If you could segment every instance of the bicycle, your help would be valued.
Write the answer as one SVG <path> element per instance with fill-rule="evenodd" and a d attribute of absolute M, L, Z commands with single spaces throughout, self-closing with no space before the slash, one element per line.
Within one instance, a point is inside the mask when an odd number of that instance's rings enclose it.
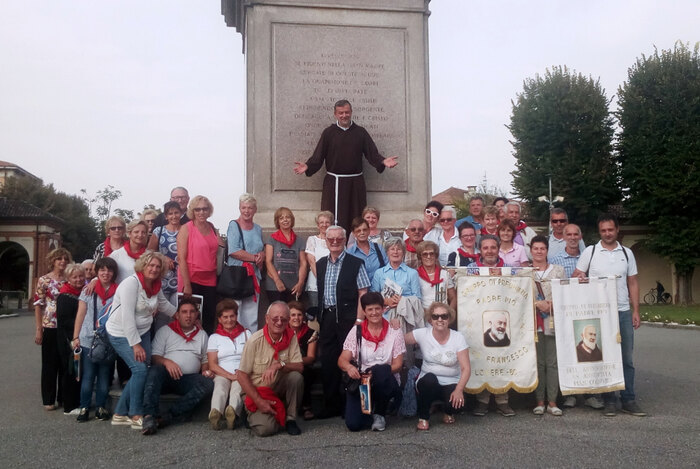
<path fill-rule="evenodd" d="M 665 291 L 664 287 L 657 280 L 657 287 L 652 288 L 644 295 L 643 299 L 645 304 L 649 305 L 658 304 L 665 304 L 669 303 L 671 299 L 671 295 Z"/>

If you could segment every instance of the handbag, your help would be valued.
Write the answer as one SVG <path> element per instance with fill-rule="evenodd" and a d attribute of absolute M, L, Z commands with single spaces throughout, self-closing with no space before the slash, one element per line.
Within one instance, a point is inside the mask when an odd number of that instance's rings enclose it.
<path fill-rule="evenodd" d="M 103 316 L 96 320 L 93 320 L 93 339 L 91 347 L 88 353 L 88 357 L 94 364 L 108 364 L 116 360 L 117 354 L 108 337 L 105 326 L 96 327 L 96 324 L 104 317 L 109 314 L 110 314 L 111 306 L 109 307 Z M 97 314 L 97 295 L 93 293 L 94 314 Z"/>
<path fill-rule="evenodd" d="M 244 266 L 232 266 L 226 265 L 225 257 L 226 255 L 225 250 L 222 252 L 223 264 L 224 264 L 217 280 L 216 290 L 218 294 L 224 297 L 240 300 L 251 296 L 255 294 L 253 276 L 248 274 L 248 269 Z M 245 243 L 240 225 L 234 220 L 238 228 L 243 246 L 245 252 Z"/>
<path fill-rule="evenodd" d="M 359 388 L 361 383 L 361 379 L 355 379 L 350 377 L 346 371 L 343 371 L 341 378 L 342 384 L 346 392 L 352 395 L 356 395 L 359 394 Z M 356 367 L 360 372 L 362 360 L 361 351 L 361 344 L 362 340 L 361 327 L 357 324 L 356 329 L 357 339 L 356 339 L 358 354 L 358 358 L 357 362 L 353 359 L 350 360 L 350 364 Z"/>

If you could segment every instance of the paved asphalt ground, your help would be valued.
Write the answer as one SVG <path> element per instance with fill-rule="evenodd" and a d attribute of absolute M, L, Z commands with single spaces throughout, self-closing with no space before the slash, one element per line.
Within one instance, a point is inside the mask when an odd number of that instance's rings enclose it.
<path fill-rule="evenodd" d="M 466 414 L 458 416 L 456 424 L 449 427 L 441 423 L 441 416 L 433 416 L 431 431 L 418 433 L 415 429 L 416 419 L 389 418 L 386 432 L 348 433 L 340 419 L 299 423 L 304 433 L 296 438 L 285 434 L 267 438 L 255 438 L 245 430 L 213 432 L 203 417 L 190 423 L 165 429 L 148 438 L 127 427 L 112 427 L 109 423 L 96 421 L 80 424 L 60 411 L 45 412 L 41 404 L 39 379 L 40 369 L 40 348 L 33 344 L 33 318 L 25 313 L 19 317 L 0 320 L 0 346 L 3 358 L 0 362 L 0 467 L 89 468 L 113 467 L 128 468 L 165 466 L 182 467 L 266 467 L 360 467 L 365 468 L 450 467 L 697 467 L 700 463 L 700 331 L 667 329 L 643 326 L 636 333 L 635 361 L 637 365 L 636 384 L 639 404 L 651 415 L 643 419 L 619 413 L 616 418 L 605 418 L 597 411 L 581 407 L 564 412 L 564 417 L 534 416 L 531 412 L 532 396 L 515 396 L 510 399 L 518 415 L 508 419 L 493 412 L 480 418 Z"/>

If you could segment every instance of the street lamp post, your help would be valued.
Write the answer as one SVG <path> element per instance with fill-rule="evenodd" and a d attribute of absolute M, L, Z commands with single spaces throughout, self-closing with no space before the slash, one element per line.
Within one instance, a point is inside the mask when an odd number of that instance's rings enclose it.
<path fill-rule="evenodd" d="M 549 190 L 549 196 L 544 195 L 540 196 L 537 200 L 541 202 L 545 202 L 549 204 L 549 210 L 550 214 L 548 222 L 549 228 L 549 234 L 551 235 L 552 231 L 551 218 L 551 212 L 554 207 L 555 201 L 560 203 L 564 201 L 564 197 L 559 195 L 552 197 L 552 184 L 551 175 L 548 176 Z"/>

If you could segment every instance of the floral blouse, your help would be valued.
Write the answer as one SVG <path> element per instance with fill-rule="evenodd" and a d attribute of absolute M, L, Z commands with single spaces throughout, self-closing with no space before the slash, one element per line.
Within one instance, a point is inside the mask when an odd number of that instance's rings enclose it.
<path fill-rule="evenodd" d="M 45 328 L 57 328 L 56 315 L 56 300 L 59 294 L 61 288 L 64 284 L 65 280 L 58 281 L 53 279 L 50 276 L 46 275 L 39 278 L 36 291 L 34 297 L 34 306 L 42 306 L 42 326 Z"/>

